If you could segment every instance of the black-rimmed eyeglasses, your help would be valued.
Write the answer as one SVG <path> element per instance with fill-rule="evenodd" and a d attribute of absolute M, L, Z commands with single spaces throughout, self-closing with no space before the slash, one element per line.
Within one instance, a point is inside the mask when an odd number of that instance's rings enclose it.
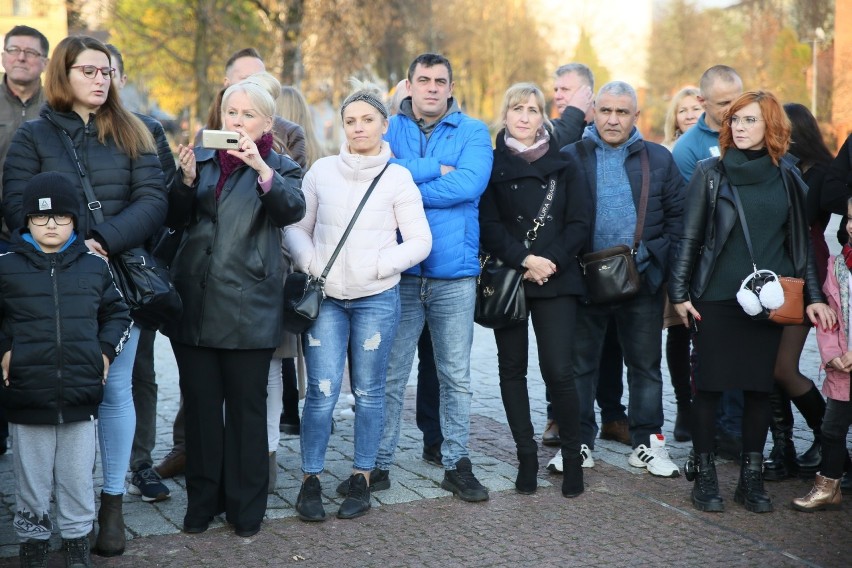
<path fill-rule="evenodd" d="M 33 225 L 40 226 L 46 226 L 52 217 L 56 225 L 62 226 L 70 224 L 73 220 L 73 216 L 68 214 L 37 214 L 35 215 L 30 215 L 29 218 Z"/>

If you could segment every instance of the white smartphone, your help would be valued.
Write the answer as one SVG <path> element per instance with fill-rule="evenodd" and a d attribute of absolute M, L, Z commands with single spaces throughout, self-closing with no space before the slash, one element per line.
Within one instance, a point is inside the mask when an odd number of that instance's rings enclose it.
<path fill-rule="evenodd" d="M 226 150 L 239 148 L 239 134 L 233 131 L 215 130 L 202 130 L 202 146 L 206 148 Z"/>

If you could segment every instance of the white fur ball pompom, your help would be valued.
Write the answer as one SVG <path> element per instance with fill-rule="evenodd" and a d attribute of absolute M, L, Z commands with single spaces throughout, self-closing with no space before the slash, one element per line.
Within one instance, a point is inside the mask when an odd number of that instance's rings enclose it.
<path fill-rule="evenodd" d="M 736 296 L 738 302 L 746 313 L 750 316 L 755 316 L 762 312 L 763 308 L 758 297 L 752 291 L 745 289 L 740 289 Z"/>
<path fill-rule="evenodd" d="M 780 308 L 784 303 L 785 300 L 782 286 L 778 280 L 774 280 L 765 284 L 760 291 L 760 303 L 766 308 L 771 310 Z"/>

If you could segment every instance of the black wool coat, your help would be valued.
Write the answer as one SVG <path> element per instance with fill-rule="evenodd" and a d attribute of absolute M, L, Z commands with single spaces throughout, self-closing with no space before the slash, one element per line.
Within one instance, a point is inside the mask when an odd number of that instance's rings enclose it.
<path fill-rule="evenodd" d="M 479 205 L 480 239 L 482 249 L 496 256 L 509 265 L 523 270 L 521 263 L 530 254 L 547 258 L 557 265 L 557 273 L 542 285 L 525 281 L 525 292 L 528 297 L 548 298 L 564 295 L 581 295 L 584 291 L 577 255 L 590 237 L 592 206 L 588 192 L 570 191 L 566 183 L 568 162 L 559 156 L 559 149 L 552 139 L 546 155 L 531 163 L 510 152 L 505 143 L 503 130 L 497 136 L 491 178 Z M 528 231 L 532 229 L 545 197 L 551 176 L 556 180 L 555 194 L 544 224 L 537 230 L 537 238 L 531 242 L 529 250 L 523 245 Z"/>

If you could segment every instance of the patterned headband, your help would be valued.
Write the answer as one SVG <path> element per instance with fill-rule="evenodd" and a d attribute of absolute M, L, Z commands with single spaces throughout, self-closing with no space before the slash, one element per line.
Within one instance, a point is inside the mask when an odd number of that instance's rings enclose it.
<path fill-rule="evenodd" d="M 388 112 L 384 104 L 381 100 L 371 93 L 366 91 L 359 91 L 346 98 L 341 108 L 341 119 L 346 107 L 353 102 L 360 101 L 366 102 L 378 110 L 384 118 L 388 118 Z"/>

